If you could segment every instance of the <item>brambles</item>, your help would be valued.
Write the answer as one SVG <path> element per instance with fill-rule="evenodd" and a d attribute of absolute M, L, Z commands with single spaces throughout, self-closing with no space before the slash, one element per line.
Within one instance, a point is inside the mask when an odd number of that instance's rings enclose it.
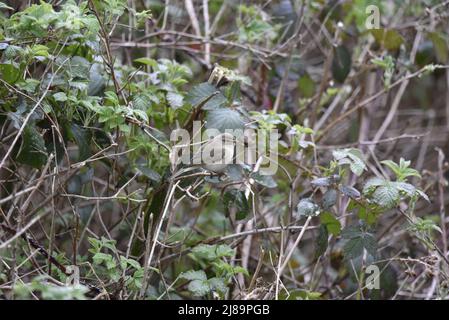
<path fill-rule="evenodd" d="M 63 1 L 17 5 L 14 1 L 0 1 L 0 299 L 408 299 L 416 298 L 447 299 L 447 171 L 447 79 L 448 71 L 447 6 L 436 1 L 393 2 L 367 1 L 340 2 L 312 1 L 298 4 L 288 1 L 239 5 L 226 1 L 206 1 L 208 7 L 171 0 L 168 7 L 151 2 L 116 0 Z M 366 30 L 367 5 L 379 6 L 381 28 Z"/>

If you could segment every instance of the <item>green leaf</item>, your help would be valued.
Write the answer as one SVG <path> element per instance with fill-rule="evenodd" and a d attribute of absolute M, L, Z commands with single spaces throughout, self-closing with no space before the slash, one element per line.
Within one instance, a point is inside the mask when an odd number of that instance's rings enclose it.
<path fill-rule="evenodd" d="M 10 84 L 14 84 L 16 82 L 21 78 L 21 74 L 20 70 L 11 64 L 0 64 L 0 72 L 1 78 L 5 81 Z"/>
<path fill-rule="evenodd" d="M 329 189 L 324 193 L 322 201 L 322 205 L 323 209 L 327 210 L 328 209 L 335 205 L 337 201 L 337 191 L 334 189 Z"/>
<path fill-rule="evenodd" d="M 389 29 L 374 29 L 370 30 L 375 39 L 377 43 L 385 48 L 385 49 L 390 50 L 397 50 L 404 41 L 403 37 L 395 30 Z"/>
<path fill-rule="evenodd" d="M 332 178 L 328 177 L 325 177 L 321 178 L 317 178 L 311 181 L 312 186 L 315 187 L 325 187 L 330 186 L 333 182 Z"/>
<path fill-rule="evenodd" d="M 385 179 L 384 179 L 377 177 L 371 177 L 373 178 L 369 178 L 366 182 L 363 189 L 363 194 L 366 196 L 372 193 L 376 188 L 377 187 L 382 185 L 385 183 Z"/>
<path fill-rule="evenodd" d="M 188 94 L 186 99 L 188 103 L 189 103 L 194 107 L 202 106 L 203 110 L 211 110 L 219 108 L 223 106 L 227 103 L 227 100 L 221 92 L 214 86 L 206 82 L 200 84 L 193 87 Z"/>
<path fill-rule="evenodd" d="M 237 220 L 241 220 L 246 218 L 250 210 L 247 198 L 246 197 L 244 192 L 236 189 L 232 189 L 232 190 L 226 192 L 223 197 L 223 202 L 225 206 L 228 210 L 230 208 L 234 208 L 237 210 L 236 214 L 236 218 Z"/>
<path fill-rule="evenodd" d="M 181 279 L 190 280 L 188 281 L 197 280 L 207 280 L 207 278 L 206 273 L 202 270 L 193 271 L 195 270 L 190 270 L 186 272 L 184 272 L 178 277 Z"/>
<path fill-rule="evenodd" d="M 343 83 L 348 75 L 351 69 L 352 61 L 351 55 L 348 50 L 345 46 L 340 46 L 335 49 L 334 56 L 332 64 L 332 71 L 333 77 L 338 83 Z"/>
<path fill-rule="evenodd" d="M 328 230 L 325 225 L 321 225 L 319 229 L 319 232 L 316 241 L 316 246 L 315 257 L 318 257 L 325 253 L 327 249 L 328 245 Z"/>
<path fill-rule="evenodd" d="M 295 211 L 295 216 L 298 218 L 305 216 L 307 217 L 312 216 L 318 216 L 320 213 L 320 207 L 316 204 L 310 199 L 309 198 L 305 198 L 300 200 L 297 206 L 296 213 Z"/>
<path fill-rule="evenodd" d="M 431 40 L 433 44 L 436 53 L 437 59 L 439 63 L 445 64 L 448 62 L 449 58 L 448 45 L 446 40 L 443 35 L 443 34 L 436 32 L 431 32 L 433 33 L 429 33 L 429 37 Z"/>
<path fill-rule="evenodd" d="M 411 163 L 411 161 L 406 161 L 405 159 L 401 158 L 400 159 L 399 164 L 397 164 L 391 160 L 387 160 L 381 161 L 381 163 L 387 166 L 396 176 L 397 180 L 401 181 L 405 181 L 407 177 L 411 176 L 415 176 L 416 177 L 421 178 L 421 176 L 418 171 L 414 169 L 409 167 Z"/>
<path fill-rule="evenodd" d="M 360 176 L 366 168 L 365 162 L 364 162 L 362 154 L 360 150 L 353 148 L 348 148 L 346 149 L 339 149 L 333 151 L 333 157 L 337 160 L 339 165 L 343 165 L 348 164 L 352 172 L 358 176 Z"/>
<path fill-rule="evenodd" d="M 190 282 L 188 286 L 188 290 L 195 296 L 200 297 L 205 295 L 209 293 L 211 288 L 210 289 L 209 282 L 206 280 L 194 280 Z"/>
<path fill-rule="evenodd" d="M 134 59 L 134 62 L 142 64 L 147 65 L 153 68 L 157 67 L 158 65 L 157 61 L 153 59 L 145 57 L 140 58 Z"/>
<path fill-rule="evenodd" d="M 45 58 L 49 56 L 49 51 L 48 53 L 49 48 L 46 46 L 38 44 L 31 46 L 31 51 L 34 57 L 45 57 Z"/>
<path fill-rule="evenodd" d="M 245 123 L 242 117 L 238 111 L 233 110 L 225 108 L 220 108 L 222 109 L 212 110 L 208 112 L 206 120 L 206 129 L 216 129 L 224 133 L 226 129 L 244 129 Z"/>
<path fill-rule="evenodd" d="M 348 240 L 345 244 L 343 249 L 346 259 L 354 259 L 362 255 L 364 248 L 373 257 L 375 257 L 377 252 L 377 244 L 374 236 L 370 233 L 363 231 L 357 226 L 348 226 L 342 233 L 342 237 Z"/>
<path fill-rule="evenodd" d="M 84 58 L 79 56 L 75 56 L 68 61 L 65 66 L 66 70 L 71 77 L 74 78 L 88 79 L 89 78 L 89 74 L 90 62 Z"/>
<path fill-rule="evenodd" d="M 215 291 L 223 295 L 225 295 L 226 294 L 228 289 L 227 287 L 224 279 L 219 277 L 216 277 L 209 279 L 208 282 L 211 290 Z"/>
<path fill-rule="evenodd" d="M 197 246 L 192 249 L 192 254 L 197 258 L 206 260 L 211 261 L 224 257 L 232 257 L 236 251 L 227 245 L 210 245 L 202 244 Z"/>
<path fill-rule="evenodd" d="M 169 104 L 175 110 L 183 106 L 184 101 L 184 97 L 181 94 L 171 91 L 169 92 L 168 92 L 166 97 Z"/>
<path fill-rule="evenodd" d="M 134 108 L 139 110 L 146 111 L 151 108 L 152 103 L 150 98 L 145 94 L 137 94 L 132 97 L 133 106 Z"/>
<path fill-rule="evenodd" d="M 396 205 L 399 200 L 399 196 L 400 197 L 398 188 L 395 185 L 388 181 L 385 181 L 385 183 L 377 188 L 374 192 L 373 195 L 373 199 L 375 203 L 382 207 L 387 208 L 392 208 Z"/>
<path fill-rule="evenodd" d="M 315 91 L 315 84 L 308 74 L 303 75 L 298 81 L 299 92 L 301 93 L 303 97 L 308 98 L 312 97 L 314 95 Z"/>
<path fill-rule="evenodd" d="M 361 195 L 359 191 L 356 189 L 350 186 L 342 185 L 340 185 L 339 188 L 340 191 L 345 195 L 351 198 L 356 199 L 360 198 Z"/>
<path fill-rule="evenodd" d="M 29 165 L 35 168 L 41 168 L 47 161 L 47 151 L 45 146 L 45 142 L 43 138 L 36 129 L 33 124 L 26 125 L 22 134 L 22 142 L 18 153 L 16 157 L 16 160 L 21 163 Z"/>
<path fill-rule="evenodd" d="M 262 175 L 259 173 L 254 173 L 250 175 L 257 183 L 265 187 L 270 188 L 274 188 L 278 185 L 277 184 L 273 177 L 268 175 Z"/>
<path fill-rule="evenodd" d="M 341 223 L 337 220 L 335 216 L 328 212 L 324 212 L 324 213 L 320 215 L 320 220 L 322 224 L 326 226 L 328 232 L 334 236 L 338 236 L 341 232 Z"/>
<path fill-rule="evenodd" d="M 84 128 L 72 122 L 71 127 L 71 134 L 76 143 L 78 147 L 78 161 L 82 161 L 85 160 L 90 157 L 91 153 L 90 146 L 90 142 L 92 138 L 92 136 L 90 130 Z"/>
<path fill-rule="evenodd" d="M 53 93 L 53 98 L 56 100 L 54 101 L 63 102 L 67 101 L 67 95 L 63 92 L 58 92 L 54 94 Z"/>

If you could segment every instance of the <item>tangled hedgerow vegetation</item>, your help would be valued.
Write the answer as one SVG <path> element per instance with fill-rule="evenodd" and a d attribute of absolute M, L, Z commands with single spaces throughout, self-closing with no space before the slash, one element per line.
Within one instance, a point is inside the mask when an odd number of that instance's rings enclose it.
<path fill-rule="evenodd" d="M 6 1 L 0 2 L 0 299 L 15 299 L 448 299 L 449 291 L 447 192 L 447 154 L 449 131 L 449 76 L 448 17 L 449 1 L 364 1 L 208 1 L 90 0 Z M 199 122 L 201 132 L 253 129 L 268 146 L 265 154 L 260 149 L 245 161 L 222 165 L 188 164 L 180 160 L 180 143 L 172 139 L 174 132 L 192 132 Z M 194 139 L 182 142 L 184 147 L 205 149 L 214 140 L 200 135 L 198 144 Z M 379 27 L 367 28 L 371 13 L 366 10 L 370 4 L 379 9 Z M 254 138 L 239 135 L 228 150 L 237 155 L 237 140 L 252 149 Z M 277 168 L 271 175 L 262 173 L 267 163 Z"/>

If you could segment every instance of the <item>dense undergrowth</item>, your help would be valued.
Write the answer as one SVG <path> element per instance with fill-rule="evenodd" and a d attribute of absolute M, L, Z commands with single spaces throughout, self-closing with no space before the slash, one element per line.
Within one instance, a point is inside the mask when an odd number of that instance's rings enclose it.
<path fill-rule="evenodd" d="M 0 297 L 4 299 L 347 299 L 448 299 L 448 271 L 447 200 L 445 151 L 448 146 L 448 1 L 284 1 L 240 3 L 236 1 L 181 1 L 69 0 L 65 1 L 2 1 L 0 7 Z M 198 120 L 202 130 L 251 129 L 260 131 L 263 140 L 276 131 L 276 150 L 269 150 L 268 160 L 278 169 L 271 175 L 261 174 L 263 155 L 256 153 L 252 162 L 216 166 L 188 165 L 178 161 L 178 147 L 170 135 L 182 128 L 191 133 Z M 380 28 L 366 29 L 367 5 L 377 5 L 380 11 Z"/>

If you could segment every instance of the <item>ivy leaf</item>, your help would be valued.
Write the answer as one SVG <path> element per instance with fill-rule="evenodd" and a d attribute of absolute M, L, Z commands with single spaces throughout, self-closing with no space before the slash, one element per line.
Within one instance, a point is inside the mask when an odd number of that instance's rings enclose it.
<path fill-rule="evenodd" d="M 343 83 L 348 75 L 351 69 L 352 62 L 351 55 L 348 50 L 345 46 L 340 46 L 335 49 L 334 56 L 332 64 L 332 71 L 333 77 L 338 83 Z"/>
<path fill-rule="evenodd" d="M 16 160 L 21 163 L 29 165 L 35 168 L 40 168 L 46 163 L 47 159 L 47 151 L 45 146 L 45 142 L 43 138 L 36 129 L 34 125 L 28 124 L 24 129 L 22 136 L 22 142 L 18 153 L 16 157 Z"/>
<path fill-rule="evenodd" d="M 220 93 L 214 95 L 203 104 L 202 109 L 207 111 L 214 110 L 220 108 L 226 107 L 226 106 L 228 103 L 228 101 L 224 95 L 220 92 Z"/>
<path fill-rule="evenodd" d="M 250 210 L 249 205 L 244 192 L 236 189 L 231 189 L 233 190 L 227 191 L 224 195 L 223 200 L 224 204 L 227 209 L 232 208 L 233 208 L 237 209 L 236 216 L 236 220 L 241 220 L 246 218 Z"/>

